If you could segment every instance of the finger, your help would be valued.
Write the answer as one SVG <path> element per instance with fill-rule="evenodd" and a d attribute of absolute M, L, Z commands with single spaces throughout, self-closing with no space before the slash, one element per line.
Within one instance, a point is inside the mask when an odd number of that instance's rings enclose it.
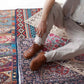
<path fill-rule="evenodd" d="M 38 32 L 38 28 L 36 28 L 36 32 Z"/>
<path fill-rule="evenodd" d="M 41 31 L 39 31 L 39 36 L 41 36 Z"/>
<path fill-rule="evenodd" d="M 38 30 L 36 34 L 40 37 L 40 32 Z"/>
<path fill-rule="evenodd" d="M 36 32 L 36 34 L 40 34 L 39 33 L 38 31 L 39 31 L 37 27 Z"/>
<path fill-rule="evenodd" d="M 43 31 L 41 31 L 39 35 L 42 39 L 43 33 Z"/>
<path fill-rule="evenodd" d="M 43 30 L 40 34 L 41 39 L 43 36 Z"/>

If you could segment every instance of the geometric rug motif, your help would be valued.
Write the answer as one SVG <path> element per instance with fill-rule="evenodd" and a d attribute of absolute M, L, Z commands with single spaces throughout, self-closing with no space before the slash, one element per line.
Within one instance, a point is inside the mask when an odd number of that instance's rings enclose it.
<path fill-rule="evenodd" d="M 15 30 L 14 26 L 8 25 L 0 25 L 0 33 L 13 33 L 14 35 L 15 31 L 13 30 Z"/>
<path fill-rule="evenodd" d="M 30 37 L 34 38 L 36 34 L 36 31 L 35 33 L 36 30 L 34 29 L 36 28 L 28 24 L 24 23 L 24 21 L 32 16 L 41 10 L 41 8 L 37 8 L 39 9 L 36 8 L 34 9 L 16 9 L 15 11 L 16 23 L 16 27 L 17 37 L 22 39 L 25 38 L 32 38 Z"/>
<path fill-rule="evenodd" d="M 39 9 L 35 8 L 33 9 L 27 9 L 23 10 L 24 14 L 24 21 L 28 19 L 35 14 L 41 10 L 41 8 L 37 8 Z M 27 38 L 32 38 L 30 37 L 34 38 L 36 34 L 35 30 L 36 31 L 35 29 L 36 28 L 31 25 L 25 23 L 25 26 Z"/>
<path fill-rule="evenodd" d="M 19 51 L 18 52 L 18 58 L 19 64 L 18 62 L 20 70 L 20 74 L 21 84 L 33 84 L 31 83 L 36 84 L 83 84 L 84 82 L 84 76 L 79 74 L 79 73 L 76 72 L 71 70 L 68 68 L 59 64 L 59 62 L 57 62 L 51 63 L 53 62 L 47 63 L 40 68 L 40 70 L 36 71 L 32 72 L 34 71 L 31 71 L 29 65 L 31 61 L 36 55 L 31 59 L 24 59 L 23 54 L 23 52 L 27 49 L 33 44 L 34 38 L 28 38 L 24 39 L 18 39 L 17 43 L 18 41 L 17 46 Z M 56 39 L 55 39 L 58 43 L 57 42 L 57 47 L 59 47 L 58 42 L 59 44 L 60 42 L 61 46 L 62 46 L 68 42 L 64 39 L 62 39 L 57 36 L 56 35 Z M 49 50 L 49 47 L 52 45 L 49 45 L 49 42 L 46 48 L 46 45 L 48 41 L 48 38 L 47 40 L 45 43 L 45 49 L 44 47 L 43 51 Z M 63 42 L 64 40 L 64 44 Z M 65 62 L 64 60 L 63 62 Z M 48 47 L 48 50 L 47 48 Z"/>
<path fill-rule="evenodd" d="M 5 74 L 1 73 L 0 76 L 1 83 L 5 83 L 3 82 L 5 81 L 10 77 Z M 4 80 L 1 80 L 2 79 Z"/>
<path fill-rule="evenodd" d="M 21 9 L 16 9 L 15 11 L 16 23 L 16 29 L 17 35 L 15 35 L 19 38 L 26 38 L 26 33 L 24 21 L 23 10 Z"/>
<path fill-rule="evenodd" d="M 1 58 L 0 59 L 0 76 L 2 73 L 3 78 L 2 76 L 1 79 L 0 84 L 6 84 L 6 83 L 9 84 L 7 83 L 11 84 L 14 83 L 12 84 L 17 84 L 17 60 L 16 62 L 17 56 L 15 55 L 13 56 L 5 56 Z M 4 80 L 3 79 L 7 76 L 8 78 Z M 1 82 L 3 81 L 3 83 Z M 3 75 L 4 75 L 4 76 L 3 77 Z"/>
<path fill-rule="evenodd" d="M 6 56 L 11 55 L 16 55 L 16 45 L 14 44 L 9 44 L 11 43 L 7 44 L 6 43 L 4 44 L 0 44 L 0 57 L 2 57 L 6 55 Z"/>
<path fill-rule="evenodd" d="M 12 80 L 11 76 L 12 72 L 11 71 L 8 71 L 4 72 L 0 72 L 0 84 L 6 84 L 7 83 L 12 84 Z"/>
<path fill-rule="evenodd" d="M 62 62 L 60 63 L 61 65 L 66 67 L 74 71 L 75 71 L 84 76 L 84 54 L 76 57 L 80 58 L 78 59 L 74 58 L 71 60 L 66 62 Z M 83 57 L 83 60 L 80 61 L 81 57 Z"/>
<path fill-rule="evenodd" d="M 5 56 L 7 57 L 3 56 L 5 57 L 0 58 L 0 71 L 6 68 L 7 69 L 8 68 L 12 69 L 13 63 L 13 57 L 11 56 Z"/>
<path fill-rule="evenodd" d="M 5 34 L 0 34 L 0 44 L 7 43 L 14 43 L 15 41 L 15 36 L 13 34 L 9 33 Z"/>
<path fill-rule="evenodd" d="M 17 49 L 16 44 L 16 36 L 15 32 L 16 34 L 15 29 L 15 10 L 0 10 L 0 84 L 18 84 L 18 60 L 17 51 L 16 47 Z"/>

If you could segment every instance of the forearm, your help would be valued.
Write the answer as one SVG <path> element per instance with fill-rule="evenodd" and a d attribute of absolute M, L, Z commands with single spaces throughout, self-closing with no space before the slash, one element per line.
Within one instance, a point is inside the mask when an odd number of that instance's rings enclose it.
<path fill-rule="evenodd" d="M 46 22 L 48 15 L 52 7 L 55 2 L 55 0 L 46 0 L 44 6 L 42 14 L 41 22 L 42 21 Z"/>

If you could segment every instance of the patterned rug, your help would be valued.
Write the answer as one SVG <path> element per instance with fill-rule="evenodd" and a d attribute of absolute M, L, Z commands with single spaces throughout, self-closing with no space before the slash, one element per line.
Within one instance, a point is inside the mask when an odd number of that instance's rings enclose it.
<path fill-rule="evenodd" d="M 30 67 L 29 69 L 29 64 L 31 60 L 25 60 L 23 57 L 23 51 L 29 47 L 33 43 L 33 39 L 29 39 L 31 38 L 34 38 L 36 33 L 35 32 L 35 27 L 32 26 L 28 24 L 24 23 L 24 21 L 28 19 L 41 10 L 42 9 L 17 9 L 16 12 L 16 23 L 17 37 L 21 38 L 19 39 L 18 40 L 18 50 L 19 60 L 18 58 L 19 63 L 17 64 L 19 64 L 20 74 L 20 81 L 21 79 L 20 83 L 23 84 L 23 83 L 26 84 L 33 84 L 31 83 L 36 84 L 82 84 L 84 83 L 83 78 L 84 80 L 84 55 L 82 56 L 78 56 L 72 60 L 69 60 L 64 62 L 60 61 L 62 62 L 53 63 L 49 63 L 45 65 L 37 72 L 31 72 Z M 64 44 L 62 39 L 61 39 L 62 41 L 61 46 L 58 40 L 58 43 L 59 45 L 55 47 L 63 46 L 67 41 L 66 39 Z M 47 47 L 50 49 L 51 49 L 51 47 Z M 48 46 L 50 45 L 52 44 L 48 44 Z M 46 50 L 46 46 L 45 49 L 43 50 Z M 55 37 L 58 38 L 58 36 Z M 23 39 L 26 38 L 28 39 Z"/>
<path fill-rule="evenodd" d="M 62 66 L 59 64 L 61 62 L 47 63 L 41 67 L 39 71 L 35 71 L 33 72 L 31 71 L 29 66 L 30 62 L 36 55 L 31 59 L 28 60 L 24 59 L 23 54 L 24 51 L 30 47 L 33 43 L 34 39 L 32 38 L 28 38 L 24 39 L 18 39 L 18 48 L 19 52 L 18 50 L 19 64 L 20 72 L 21 84 L 84 84 L 84 76 L 79 74 L 79 73 L 73 71 L 66 67 Z M 62 39 L 57 36 L 53 36 L 53 37 L 51 36 L 55 34 L 50 34 L 47 39 L 45 45 L 45 49 L 44 47 L 43 51 L 48 51 L 52 49 L 54 50 L 55 49 L 64 45 L 68 42 L 66 39 Z M 52 43 L 51 41 L 52 38 Z M 67 61 L 62 61 L 65 62 Z M 54 38 L 55 37 L 57 38 Z"/>
<path fill-rule="evenodd" d="M 0 84 L 18 84 L 18 56 L 16 50 L 17 52 L 17 49 L 16 42 L 17 44 L 16 39 L 15 35 L 16 37 L 15 30 L 15 10 L 3 10 L 5 11 L 1 10 L 0 11 Z"/>
<path fill-rule="evenodd" d="M 35 31 L 35 27 L 32 26 L 28 24 L 24 23 L 24 21 L 32 16 L 41 10 L 40 8 L 36 9 L 24 9 L 10 10 L 0 10 L 0 84 L 18 84 L 18 78 L 20 78 L 21 81 L 19 81 L 19 83 L 24 84 L 84 84 L 84 55 L 81 55 L 74 58 L 74 59 L 63 62 L 49 63 L 44 65 L 39 71 L 35 72 L 31 72 L 30 67 L 29 69 L 29 64 L 31 60 L 25 60 L 22 55 L 23 55 L 23 51 L 29 47 L 31 45 L 32 45 L 36 32 Z M 57 36 L 56 35 L 56 39 L 61 41 L 60 44 L 58 40 L 58 44 L 60 45 L 56 45 L 52 48 L 51 47 L 52 46 L 50 43 L 46 44 L 44 51 L 52 49 L 56 49 L 54 48 L 56 47 L 63 46 L 66 42 L 67 44 L 67 40 L 66 39 L 64 44 L 63 42 L 65 41 Z M 17 53 L 17 38 L 21 38 L 19 39 L 18 40 L 18 56 Z M 18 76 L 18 67 L 20 72 L 20 77 L 18 77 Z M 54 39 L 53 37 L 52 35 L 52 39 Z M 19 55 L 19 60 L 18 58 Z M 47 46 L 51 46 L 49 47 Z M 18 66 L 19 64 L 19 68 Z M 26 38 L 28 39 L 25 39 Z M 30 39 L 31 38 L 33 39 Z"/>

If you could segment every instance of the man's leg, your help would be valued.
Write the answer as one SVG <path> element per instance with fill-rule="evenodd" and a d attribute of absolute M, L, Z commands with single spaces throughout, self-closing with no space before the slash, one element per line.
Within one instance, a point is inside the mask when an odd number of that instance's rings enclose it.
<path fill-rule="evenodd" d="M 63 16 L 62 9 L 58 3 L 55 3 L 52 8 L 48 16 L 46 24 L 47 24 L 47 26 L 46 30 L 47 28 L 46 33 L 44 33 L 43 37 L 41 34 L 42 38 L 37 35 L 36 34 L 35 43 L 39 45 L 44 44 L 45 41 L 53 25 L 55 25 L 61 28 L 63 28 Z"/>
<path fill-rule="evenodd" d="M 49 62 L 59 60 L 63 60 L 70 59 L 76 56 L 84 53 L 84 39 L 82 40 L 78 39 L 80 40 L 77 39 L 77 40 L 71 42 L 62 47 L 56 49 L 48 52 L 45 52 L 44 56 L 46 57 L 46 61 Z"/>
<path fill-rule="evenodd" d="M 58 25 L 63 26 L 63 17 L 62 10 L 59 4 L 55 3 L 52 8 L 48 16 L 46 24 L 47 24 L 47 28 L 46 33 L 44 33 L 43 37 L 41 34 L 42 38 L 37 35 L 36 35 L 34 43 L 29 49 L 24 52 L 24 57 L 27 58 L 32 58 L 30 57 L 34 56 L 35 52 L 36 53 L 43 48 L 43 45 L 46 39 L 46 38 L 50 31 L 54 23 L 59 22 L 61 23 L 58 23 Z M 59 16 L 59 20 L 58 18 Z"/>

